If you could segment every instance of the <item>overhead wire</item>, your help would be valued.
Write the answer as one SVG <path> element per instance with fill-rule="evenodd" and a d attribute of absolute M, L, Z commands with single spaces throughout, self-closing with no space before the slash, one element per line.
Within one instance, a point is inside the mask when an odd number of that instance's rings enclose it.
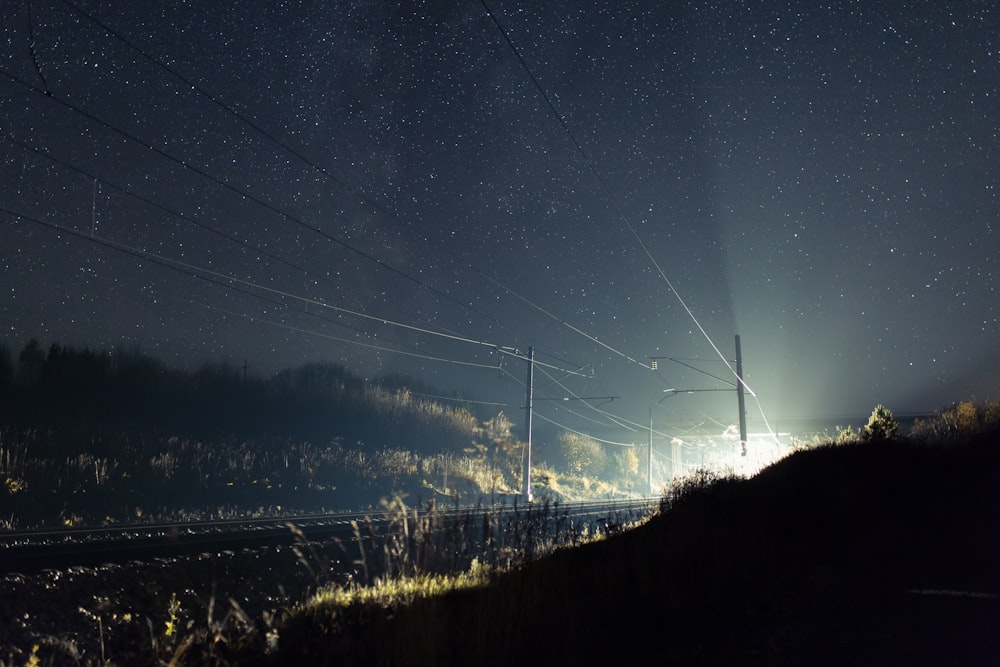
<path fill-rule="evenodd" d="M 148 61 L 161 69 L 279 147 L 319 174 L 335 183 L 349 193 L 363 201 L 385 217 L 413 230 L 413 227 L 361 189 L 350 184 L 281 139 L 204 87 L 186 77 L 175 68 L 150 54 L 144 49 L 93 15 L 68 0 L 61 0 L 64 4 L 120 41 Z M 516 330 L 498 319 L 465 302 L 458 300 L 444 292 L 428 286 L 432 291 L 440 296 L 444 296 L 464 308 L 493 322 L 503 328 L 519 335 Z M 422 240 L 445 252 L 448 256 L 479 273 L 480 271 L 446 247 L 421 234 Z M 523 298 L 512 289 L 497 281 L 497 285 L 512 295 Z"/>
<path fill-rule="evenodd" d="M 677 364 L 685 367 L 707 376 L 725 384 L 729 385 L 735 388 L 737 385 L 734 383 L 707 372 L 692 365 L 672 357 L 664 357 L 667 359 Z"/>
<path fill-rule="evenodd" d="M 233 311 L 211 304 L 189 301 L 187 302 L 230 315 L 244 318 L 256 323 L 261 323 L 299 333 L 362 347 L 379 351 L 401 355 L 424 360 L 464 366 L 468 367 L 492 369 L 494 365 L 477 362 L 472 362 L 442 357 L 428 354 L 402 350 L 372 343 L 342 338 L 321 332 L 294 326 L 253 315 Z"/>
<path fill-rule="evenodd" d="M 210 278 L 209 282 L 218 284 L 222 281 L 227 281 L 275 295 L 310 304 L 337 312 L 420 333 L 444 338 L 458 342 L 487 347 L 495 351 L 503 350 L 497 344 L 419 327 L 383 317 L 345 308 L 226 274 L 115 241 L 82 232 L 74 228 L 29 216 L 0 205 L 0 212 L 104 246 L 165 267 L 181 270 L 194 277 L 203 279 Z M 577 372 L 541 362 L 534 362 L 541 366 L 572 374 Z M 495 365 L 453 361 L 462 365 L 494 369 Z M 409 356 L 439 360 L 445 359 L 422 354 L 396 351 Z M 288 329 L 333 338 L 327 335 L 271 322 Z M 504 352 L 520 358 L 528 358 L 513 352 Z M 373 345 L 358 343 L 368 348 Z M 257 296 L 248 292 L 243 292 L 251 296 Z"/>
<path fill-rule="evenodd" d="M 117 191 L 156 209 L 175 217 L 226 240 L 306 275 L 318 275 L 316 272 L 281 257 L 255 244 L 250 243 L 202 222 L 191 216 L 162 205 L 133 191 L 114 184 L 66 161 L 14 137 L 0 128 L 0 140 L 6 140 L 70 170 L 74 171 L 94 181 L 93 215 L 96 221 L 96 189 L 98 183 L 104 184 Z M 439 327 L 443 331 L 458 336 L 460 335 L 444 327 Z M 96 234 L 96 223 L 92 230 L 92 235 Z"/>
<path fill-rule="evenodd" d="M 313 225 L 249 192 L 209 173 L 187 160 L 175 156 L 153 144 L 119 128 L 62 97 L 40 89 L 36 86 L 0 66 L 0 73 L 10 80 L 31 91 L 47 98 L 101 126 L 110 131 L 138 144 L 190 172 L 213 182 L 226 190 L 245 198 L 257 204 L 287 220 L 315 233 L 330 242 L 438 296 L 477 314 L 481 314 L 475 307 L 465 303 L 441 290 L 353 245 L 317 226 Z"/>
<path fill-rule="evenodd" d="M 625 443 L 604 439 L 573 429 L 547 417 L 542 414 L 536 413 L 535 416 L 553 425 L 580 436 L 585 437 L 600 443 L 611 445 L 631 448 L 636 445 L 633 443 Z"/>
<path fill-rule="evenodd" d="M 121 41 L 146 59 L 167 72 L 274 143 L 280 146 L 301 161 L 335 182 L 349 192 L 357 196 L 383 214 L 400 221 L 398 217 L 361 190 L 350 185 L 287 144 L 204 88 L 189 80 L 173 68 L 154 57 L 103 22 L 68 0 L 61 0 L 64 4 L 94 23 Z M 641 366 L 646 365 L 594 336 L 562 319 L 490 275 L 471 266 L 471 268 L 497 287 L 549 318 L 611 352 Z M 424 239 L 440 248 L 452 257 L 458 259 L 453 252 L 426 238 Z M 569 135 L 573 136 L 557 112 L 557 116 Z M 510 355 L 526 360 L 524 356 L 514 351 Z M 619 423 L 620 427 L 630 428 Z M 539 366 L 546 365 L 536 361 Z M 608 412 L 604 414 L 613 419 Z M 588 407 L 594 408 L 587 402 Z"/>
<path fill-rule="evenodd" d="M 227 241 L 231 242 L 299 272 L 316 275 L 315 272 L 279 256 L 255 244 L 250 243 L 202 222 L 191 216 L 160 204 L 131 190 L 124 188 L 96 175 L 89 171 L 72 164 L 52 154 L 15 137 L 11 133 L 0 128 L 0 140 L 6 140 L 24 149 L 32 152 L 52 162 L 95 181 L 95 185 L 99 182 L 119 192 L 135 199 L 153 208 L 182 220 Z"/>
<path fill-rule="evenodd" d="M 239 120 L 273 143 L 280 146 L 299 160 L 327 178 L 333 181 L 352 194 L 358 197 L 377 210 L 387 215 L 393 215 L 362 191 L 336 176 L 323 166 L 319 165 L 235 108 L 196 82 L 185 76 L 175 68 L 157 58 L 97 17 L 69 0 L 59 0 L 65 5 L 81 16 L 90 21 L 140 55 L 147 61 L 166 72 L 179 81 Z"/>
<path fill-rule="evenodd" d="M 588 401 L 583 399 L 577 394 L 564 385 L 561 381 L 555 379 L 544 369 L 540 369 L 540 372 L 547 376 L 553 383 L 561 388 L 572 397 L 590 409 L 600 414 L 611 421 L 613 425 L 633 431 L 636 430 L 627 426 L 620 420 L 609 412 L 605 411 L 598 407 L 593 405 Z"/>
<path fill-rule="evenodd" d="M 201 170 L 182 159 L 174 158 L 163 151 L 106 123 L 72 104 L 51 94 L 47 85 L 44 91 L 40 91 L 36 88 L 12 75 L 4 70 L 0 71 L 10 78 L 48 96 L 106 127 L 118 132 L 190 170 L 248 198 L 282 216 L 312 230 L 376 263 L 380 266 L 431 290 L 435 293 L 479 314 L 489 317 L 472 307 L 383 262 L 377 258 L 355 248 L 327 234 L 320 229 L 294 217 L 287 213 Z M 545 92 L 508 36 L 484 1 L 483 3 L 497 27 L 519 59 L 554 114 L 583 157 L 605 192 L 614 205 L 616 210 L 663 279 L 702 333 L 722 359 L 729 365 L 667 277 L 639 236 L 637 232 L 622 210 L 605 182 Z M 179 79 L 191 85 L 200 93 L 271 140 L 280 145 L 297 157 L 363 200 L 380 212 L 397 220 L 397 217 L 363 192 L 342 181 L 323 168 L 315 164 L 250 120 L 212 94 L 188 81 L 171 68 L 152 57 L 101 22 L 67 0 L 61 0 L 68 6 L 92 20 L 102 28 L 168 71 Z M 612 346 L 558 317 L 549 311 L 516 292 L 491 276 L 471 266 L 471 268 L 495 285 L 551 319 L 613 353 L 648 369 L 647 365 L 620 351 Z M 354 316 L 366 317 L 384 324 L 409 328 L 415 331 L 447 337 L 466 342 L 474 342 L 495 347 L 492 343 L 470 339 L 460 335 L 444 334 L 439 332 L 353 311 L 338 308 L 322 302 L 274 289 L 274 292 L 288 298 L 297 298 L 308 304 L 312 303 L 322 307 L 329 307 Z M 266 290 L 270 288 L 219 273 L 209 272 L 226 280 L 234 280 L 255 288 Z M 737 376 L 750 394 L 756 398 L 756 394 Z M 525 356 L 514 353 L 515 357 L 527 360 Z M 169 262 L 178 261 L 167 258 L 162 258 Z M 181 266 L 192 267 L 180 261 Z M 280 258 L 271 257 L 276 260 L 285 263 Z M 62 231 L 73 232 L 68 227 Z M 231 236 L 229 240 L 240 241 Z M 303 272 L 308 271 L 300 267 Z M 19 214 L 7 211 L 15 215 Z"/>
<path fill-rule="evenodd" d="M 508 403 L 504 402 L 490 401 L 474 400 L 458 397 L 423 393 L 412 391 L 410 393 L 415 396 L 440 400 L 471 404 L 476 405 L 487 405 L 505 407 L 509 405 Z"/>
<path fill-rule="evenodd" d="M 642 250 L 696 326 L 719 356 L 725 359 L 699 321 L 683 299 L 641 238 L 592 160 L 562 116 L 506 30 L 501 25 L 495 14 L 485 0 L 480 0 L 489 17 L 528 76 L 551 112 L 556 119 L 610 202 L 621 220 L 633 236 Z"/>
<path fill-rule="evenodd" d="M 60 0 L 64 4 L 114 37 L 149 61 L 251 128 L 317 172 L 334 182 L 372 207 L 377 211 L 400 224 L 412 229 L 412 226 L 362 190 L 351 185 L 288 144 L 207 89 L 186 77 L 173 67 L 152 55 L 107 24 L 69 0 Z M 631 362 L 649 368 L 645 364 L 550 312 L 511 287 L 458 256 L 454 251 L 425 235 L 421 239 L 432 245 L 511 296 L 521 301 L 541 314 L 611 352 Z M 505 329 L 517 332 L 502 322 L 468 304 L 448 297 L 469 310 L 492 320 Z M 446 293 L 431 290 L 445 297 Z"/>
<path fill-rule="evenodd" d="M 243 190 L 221 180 L 182 159 L 178 158 L 130 133 L 120 129 L 63 98 L 52 94 L 48 87 L 43 92 L 28 82 L 0 67 L 0 72 L 13 81 L 37 93 L 41 93 L 63 106 L 108 129 L 155 152 L 169 160 L 229 190 L 237 193 L 272 211 L 317 233 L 331 241 L 439 295 L 464 307 L 472 312 L 486 316 L 500 324 L 499 320 L 486 315 L 477 309 L 450 296 L 414 277 L 345 242 L 340 239 L 289 214 Z M 158 204 L 147 198 L 113 184 L 50 154 L 34 147 L 5 132 L 5 138 L 25 149 L 30 150 L 62 166 L 78 172 L 96 181 L 100 180 L 119 191 L 130 195 L 147 204 L 184 220 L 216 235 L 304 273 L 316 273 L 286 260 L 257 246 L 220 231 L 193 218 Z M 412 327 L 382 318 L 373 318 L 375 320 L 399 326 L 404 326 L 427 333 L 431 329 Z M 248 123 L 269 138 L 276 141 L 274 137 L 238 114 L 240 119 Z M 466 338 L 456 334 L 443 334 L 435 331 L 435 335 L 445 335 L 458 341 Z M 218 103 L 219 102 L 206 91 L 199 89 L 201 93 Z M 122 38 L 128 44 L 146 56 L 144 52 Z M 111 32 L 110 28 L 95 20 L 101 27 Z M 188 82 L 173 71 L 166 68 L 183 81 Z M 284 147 L 299 157 L 303 157 L 288 147 Z M 78 8 L 67 2 L 66 4 L 85 14 Z M 260 289 L 269 289 L 263 286 L 256 285 Z M 236 279 L 227 275 L 228 279 Z M 358 313 L 352 313 L 361 316 L 365 316 Z M 12 211 L 16 215 L 23 215 Z"/>
<path fill-rule="evenodd" d="M 194 274 L 202 274 L 254 288 L 267 293 L 284 297 L 386 325 L 460 342 L 497 349 L 497 344 L 466 337 L 454 335 L 396 321 L 392 319 L 338 306 L 322 301 L 306 297 L 241 278 L 141 249 L 108 239 L 89 235 L 69 227 L 31 217 L 0 205 L 0 210 L 14 216 L 86 239 L 90 239 L 109 248 L 120 250 L 144 259 L 154 260 L 159 264 L 168 264 L 190 271 Z"/>
<path fill-rule="evenodd" d="M 508 33 L 499 22 L 495 14 L 485 0 L 480 1 L 487 14 L 551 111 L 598 183 L 618 215 L 638 245 L 677 301 L 716 354 L 725 364 L 739 383 L 755 400 L 769 432 L 776 438 L 755 392 L 736 371 L 715 343 L 654 256 L 621 206 L 595 164 L 576 137 L 517 47 Z"/>
<path fill-rule="evenodd" d="M 51 154 L 14 137 L 0 129 L 0 140 L 6 140 L 70 170 L 74 171 L 94 181 L 93 215 L 95 220 L 91 235 L 96 235 L 96 198 L 98 183 L 104 184 L 125 195 L 133 198 L 147 205 L 177 218 L 255 253 L 307 275 L 318 275 L 316 272 L 288 260 L 267 250 L 259 245 L 250 243 L 202 222 L 191 216 L 162 205 L 133 191 L 112 183 Z M 440 327 L 443 331 L 458 336 L 456 332 Z M 345 326 L 341 323 L 333 322 Z"/>

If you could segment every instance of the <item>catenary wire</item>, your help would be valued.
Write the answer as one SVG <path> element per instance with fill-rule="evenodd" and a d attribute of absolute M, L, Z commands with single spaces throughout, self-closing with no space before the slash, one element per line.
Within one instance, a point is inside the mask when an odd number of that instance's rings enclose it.
<path fill-rule="evenodd" d="M 43 90 L 4 68 L 0 68 L 0 73 L 12 81 L 63 106 L 95 123 L 152 151 L 164 158 L 199 176 L 207 179 L 227 190 L 259 205 L 283 218 L 319 235 L 326 240 L 430 292 L 470 311 L 480 314 L 477 308 L 462 301 L 402 270 L 348 243 L 339 237 L 311 224 L 247 191 L 223 180 L 186 160 L 175 156 L 155 145 L 119 128 L 69 101 L 48 91 Z"/>
<path fill-rule="evenodd" d="M 505 350 L 497 344 L 461 336 L 436 331 L 341 307 L 225 274 L 114 241 L 91 235 L 69 227 L 46 221 L 0 206 L 0 212 L 74 236 L 160 265 L 188 272 L 187 274 L 197 278 L 209 277 L 234 283 L 323 308 L 377 322 L 387 326 L 392 326 L 456 341 L 485 347 L 527 360 L 523 355 Z M 578 374 L 574 371 L 536 361 L 534 364 L 566 373 Z M 497 368 L 492 364 L 485 364 L 481 367 L 492 369 Z M 418 356 L 416 352 L 410 356 Z"/>
<path fill-rule="evenodd" d="M 362 190 L 351 185 L 288 144 L 202 86 L 192 81 L 174 68 L 155 57 L 108 25 L 68 0 L 61 0 L 64 4 L 114 37 L 149 61 L 252 129 L 318 173 L 331 180 L 351 194 L 357 197 L 388 218 L 413 230 L 413 227 Z M 453 259 L 492 283 L 497 287 L 560 324 L 635 363 L 639 362 L 619 352 L 610 346 L 554 315 L 525 297 L 517 291 L 469 263 L 450 249 L 421 233 L 421 238 Z M 471 305 L 451 298 L 455 302 L 473 312 L 492 321 L 501 327 L 522 336 L 513 328 Z"/>
<path fill-rule="evenodd" d="M 655 258 L 622 208 L 594 163 L 577 139 L 554 104 L 505 29 L 500 24 L 496 16 L 485 0 L 480 0 L 489 17 L 523 68 L 572 143 L 597 181 L 621 220 L 656 271 L 691 320 L 716 354 L 726 365 L 738 382 L 754 399 L 769 433 L 777 440 L 757 395 L 754 391 L 736 371 L 712 339 Z"/>

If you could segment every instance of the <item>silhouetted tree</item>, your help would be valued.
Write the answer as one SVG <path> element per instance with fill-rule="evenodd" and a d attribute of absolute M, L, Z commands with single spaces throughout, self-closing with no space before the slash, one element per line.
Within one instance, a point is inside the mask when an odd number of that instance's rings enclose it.
<path fill-rule="evenodd" d="M 34 387 L 39 383 L 44 365 L 46 357 L 37 339 L 32 338 L 25 346 L 20 353 L 18 359 L 17 381 L 21 384 L 28 387 Z"/>
<path fill-rule="evenodd" d="M 862 438 L 866 441 L 884 441 L 896 439 L 900 436 L 898 423 L 893 416 L 890 410 L 880 403 L 874 409 L 870 416 L 868 422 L 862 431 Z"/>
<path fill-rule="evenodd" d="M 0 344 L 0 385 L 8 385 L 12 382 L 14 373 L 14 368 L 11 350 L 6 344 Z"/>

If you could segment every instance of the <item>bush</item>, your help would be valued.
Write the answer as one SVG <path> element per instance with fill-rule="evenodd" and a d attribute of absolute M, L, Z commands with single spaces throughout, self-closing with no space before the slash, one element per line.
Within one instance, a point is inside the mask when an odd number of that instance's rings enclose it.
<path fill-rule="evenodd" d="M 596 441 L 586 436 L 570 432 L 564 432 L 560 437 L 561 452 L 565 462 L 566 468 L 571 474 L 599 476 L 605 471 L 608 463 L 608 455 L 602 446 Z"/>
<path fill-rule="evenodd" d="M 889 409 L 879 403 L 874 409 L 869 418 L 868 423 L 862 428 L 862 439 L 868 442 L 893 440 L 899 437 L 899 426 L 897 422 Z"/>
<path fill-rule="evenodd" d="M 978 404 L 968 399 L 941 411 L 931 418 L 916 420 L 910 432 L 911 436 L 929 444 L 944 444 L 960 440 L 997 428 L 1000 424 L 1000 401 L 989 401 Z"/>

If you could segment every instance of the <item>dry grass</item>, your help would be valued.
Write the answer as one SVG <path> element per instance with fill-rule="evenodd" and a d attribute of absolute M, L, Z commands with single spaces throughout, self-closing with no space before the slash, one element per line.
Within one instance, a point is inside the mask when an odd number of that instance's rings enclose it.
<path fill-rule="evenodd" d="M 377 604 L 359 604 L 354 597 L 317 599 L 297 610 L 283 625 L 274 664 L 292 664 L 306 656 L 322 656 L 316 664 L 365 665 L 438 664 L 506 665 L 531 656 L 532 661 L 580 664 L 658 660 L 687 664 L 934 664 L 989 664 L 1000 648 L 1000 574 L 994 566 L 1000 557 L 1000 441 L 995 422 L 967 420 L 968 428 L 954 432 L 956 416 L 948 411 L 932 433 L 953 432 L 950 439 L 865 443 L 854 441 L 815 447 L 777 463 L 751 480 L 702 473 L 688 478 L 664 499 L 664 512 L 640 528 L 549 555 L 537 561 L 494 574 L 488 586 L 459 587 L 436 596 L 391 598 L 384 589 Z M 969 591 L 960 601 L 918 598 L 924 591 Z"/>
<path fill-rule="evenodd" d="M 358 523 L 353 543 L 340 546 L 344 557 L 355 559 L 355 580 L 338 587 L 323 579 L 331 564 L 304 542 L 297 547 L 298 562 L 313 575 L 317 592 L 282 615 L 254 617 L 231 605 L 223 620 L 190 618 L 179 608 L 174 622 L 166 599 L 146 655 L 151 664 L 176 664 L 503 665 L 525 660 L 559 664 L 627 663 L 654 660 L 679 664 L 986 664 L 1000 652 L 1000 533 L 1000 440 L 996 404 L 957 406 L 931 422 L 918 424 L 909 438 L 877 443 L 845 438 L 799 451 L 748 480 L 702 472 L 686 479 L 663 498 L 662 512 L 640 526 L 592 541 L 590 532 L 566 524 L 554 503 L 520 508 L 517 521 L 507 522 L 491 511 L 453 515 L 439 509 L 417 514 L 396 497 L 382 509 L 392 518 L 383 530 L 373 522 Z M 424 462 L 393 454 L 393 470 L 427 472 Z M 10 445 L 12 468 L 30 469 L 22 449 Z M 287 465 L 301 469 L 321 455 L 312 449 Z M 373 460 L 353 453 L 358 470 L 372 470 Z M 32 656 L 30 646 L 21 648 L 19 666 Z M 974 593 L 966 597 L 930 595 L 926 592 Z M 179 631 L 167 636 L 168 621 Z"/>

